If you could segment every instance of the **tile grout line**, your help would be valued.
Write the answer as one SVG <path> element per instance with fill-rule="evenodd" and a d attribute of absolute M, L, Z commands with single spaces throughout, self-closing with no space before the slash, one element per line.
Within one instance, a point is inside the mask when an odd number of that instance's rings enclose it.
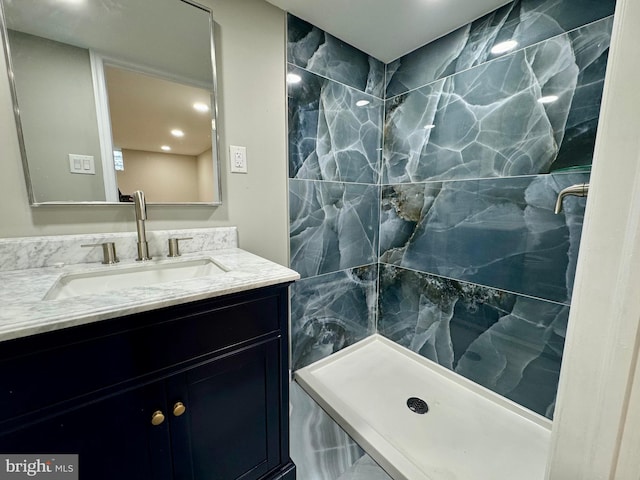
<path fill-rule="evenodd" d="M 384 187 L 389 187 L 407 185 L 421 185 L 443 183 L 479 181 L 496 180 L 521 179 L 543 177 L 547 176 L 568 175 L 590 175 L 592 171 L 575 171 L 573 172 L 553 172 L 533 174 L 528 174 L 508 176 L 482 177 L 451 179 L 431 180 L 427 180 L 416 182 L 394 182 L 381 184 Z"/>
<path fill-rule="evenodd" d="M 287 59 L 287 65 L 294 66 L 292 67 L 298 68 L 308 73 L 316 76 L 343 86 L 347 88 L 351 89 L 368 96 L 381 101 L 384 101 L 384 98 L 382 98 L 362 90 L 356 87 L 352 86 L 318 73 L 310 70 L 305 67 L 300 66 L 296 64 L 292 63 Z"/>
<path fill-rule="evenodd" d="M 289 177 L 289 180 L 325 183 L 330 183 L 354 185 L 389 187 L 409 185 L 420 185 L 457 182 L 477 181 L 500 180 L 504 180 L 526 178 L 532 178 L 548 176 L 567 175 L 590 175 L 591 171 L 576 171 L 572 172 L 552 172 L 533 174 L 529 174 L 506 176 L 484 177 L 480 177 L 453 179 L 429 180 L 414 182 L 396 182 L 382 183 L 382 178 L 380 178 L 378 183 L 352 182 L 340 180 L 332 180 Z M 380 160 L 383 160 L 382 155 Z M 381 169 L 384 167 L 381 164 Z M 381 177 L 381 174 L 377 176 Z"/>
<path fill-rule="evenodd" d="M 382 191 L 384 160 L 385 127 L 386 119 L 386 84 L 388 64 L 384 64 L 384 88 L 383 92 L 385 97 L 383 101 L 381 124 L 381 143 L 379 153 L 378 189 L 378 223 L 377 227 L 378 233 L 378 243 L 376 263 L 377 267 L 376 278 L 376 287 L 374 323 L 374 333 L 378 334 L 378 330 L 380 319 L 380 313 L 379 304 L 380 306 L 381 265 L 380 261 L 381 257 L 382 222 Z"/>
<path fill-rule="evenodd" d="M 372 263 L 367 263 L 334 271 L 321 273 L 312 276 L 299 278 L 296 283 L 300 283 L 306 280 L 319 278 L 325 276 L 334 274 L 347 272 L 351 270 L 373 266 L 375 266 L 378 264 L 375 262 L 370 262 Z"/>

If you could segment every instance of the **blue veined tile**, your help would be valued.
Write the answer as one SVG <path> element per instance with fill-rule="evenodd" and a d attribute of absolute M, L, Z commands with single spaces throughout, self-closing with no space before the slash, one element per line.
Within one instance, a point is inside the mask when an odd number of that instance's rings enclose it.
<path fill-rule="evenodd" d="M 296 382 L 291 382 L 290 387 L 290 417 L 291 457 L 296 466 L 297 478 L 302 479 L 325 480 L 335 480 L 348 472 L 364 457 L 368 457 L 353 439 L 330 417 L 323 410 Z"/>
<path fill-rule="evenodd" d="M 569 197 L 564 200 L 564 212 L 557 216 L 553 212 L 558 192 L 569 185 L 588 182 L 588 174 L 568 173 L 527 177 L 388 186 L 382 192 L 380 245 L 381 261 L 421 271 L 568 304 L 571 298 L 584 212 L 585 198 Z"/>
<path fill-rule="evenodd" d="M 361 458 L 356 461 L 351 467 L 340 476 L 336 480 L 393 480 L 368 454 L 364 454 Z"/>
<path fill-rule="evenodd" d="M 598 122 L 602 100 L 603 90 L 608 57 L 608 47 L 613 26 L 613 17 L 608 18 L 575 31 L 570 34 L 577 65 L 580 71 L 566 125 L 563 139 L 557 157 L 552 165 L 550 170 L 556 170 L 572 166 L 592 164 Z"/>
<path fill-rule="evenodd" d="M 301 82 L 288 84 L 289 168 L 289 178 L 366 183 L 374 184 L 378 183 L 381 159 L 382 130 L 384 102 L 376 98 L 344 85 L 318 76 L 291 65 L 288 72 L 301 76 Z"/>
<path fill-rule="evenodd" d="M 303 278 L 374 263 L 377 262 L 379 214 L 379 187 L 374 185 L 349 184 L 329 182 L 319 182 L 293 179 L 289 181 L 290 237 L 290 256 L 291 268 L 299 272 Z"/>
<path fill-rule="evenodd" d="M 288 23 L 287 60 L 291 63 L 323 76 L 350 86 L 379 98 L 383 98 L 384 92 L 384 75 L 385 67 L 382 62 L 310 24 L 290 14 L 288 14 Z"/>
<path fill-rule="evenodd" d="M 612 15 L 615 9 L 615 0 L 522 0 L 508 4 L 485 16 L 390 63 L 387 67 L 387 98 L 422 86 L 436 80 L 484 63 L 505 54 L 492 54 L 491 49 L 496 45 L 509 39 L 517 42 L 517 48 L 527 47 Z"/>
<path fill-rule="evenodd" d="M 292 364 L 294 369 L 302 368 L 366 337 L 375 333 L 375 312 L 377 289 L 377 264 L 304 279 L 295 283 L 291 290 L 291 322 Z"/>
<path fill-rule="evenodd" d="M 386 101 L 383 171 L 383 183 L 395 183 L 527 175 L 543 173 L 573 165 L 591 164 L 612 24 L 612 18 L 607 18 L 566 35 L 562 35 Z M 557 96 L 556 101 L 541 104 L 542 97 Z"/>
<path fill-rule="evenodd" d="M 525 297 L 490 288 L 438 277 L 389 265 L 381 265 L 380 282 L 378 333 L 540 414 L 552 418 L 569 310 L 568 306 Z"/>

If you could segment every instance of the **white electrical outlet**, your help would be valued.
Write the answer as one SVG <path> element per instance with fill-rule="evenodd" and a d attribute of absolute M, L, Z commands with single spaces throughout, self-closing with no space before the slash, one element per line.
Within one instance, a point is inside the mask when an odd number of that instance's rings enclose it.
<path fill-rule="evenodd" d="M 79 174 L 86 174 L 95 175 L 95 170 L 94 157 L 90 155 L 68 154 L 69 161 L 69 165 L 70 173 Z"/>
<path fill-rule="evenodd" d="M 247 173 L 247 164 L 246 147 L 241 146 L 237 146 L 229 145 L 230 153 L 229 157 L 230 163 L 230 171 L 233 173 Z"/>

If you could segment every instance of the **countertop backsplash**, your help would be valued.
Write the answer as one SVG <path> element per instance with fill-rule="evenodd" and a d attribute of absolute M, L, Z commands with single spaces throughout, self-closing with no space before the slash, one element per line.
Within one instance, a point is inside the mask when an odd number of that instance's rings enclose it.
<path fill-rule="evenodd" d="M 119 259 L 135 259 L 137 255 L 137 233 L 133 231 L 128 232 L 26 237 L 0 239 L 0 271 L 7 271 L 98 262 L 102 262 L 102 249 L 98 247 L 84 247 L 80 245 L 114 242 Z M 147 231 L 150 255 L 155 258 L 167 257 L 168 252 L 168 238 L 192 238 L 180 242 L 180 252 L 191 253 L 237 247 L 237 227 L 215 227 L 213 228 L 182 229 Z"/>

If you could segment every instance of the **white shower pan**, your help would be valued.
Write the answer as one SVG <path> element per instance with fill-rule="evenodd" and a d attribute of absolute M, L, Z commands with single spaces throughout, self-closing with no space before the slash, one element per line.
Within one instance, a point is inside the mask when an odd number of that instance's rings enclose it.
<path fill-rule="evenodd" d="M 296 380 L 318 404 L 396 480 L 544 480 L 551 431 L 550 421 L 462 377 L 379 335 L 374 335 L 362 341 L 296 372 Z M 424 400 L 428 407 L 428 413 L 418 414 L 408 408 L 407 400 L 414 397 Z"/>

